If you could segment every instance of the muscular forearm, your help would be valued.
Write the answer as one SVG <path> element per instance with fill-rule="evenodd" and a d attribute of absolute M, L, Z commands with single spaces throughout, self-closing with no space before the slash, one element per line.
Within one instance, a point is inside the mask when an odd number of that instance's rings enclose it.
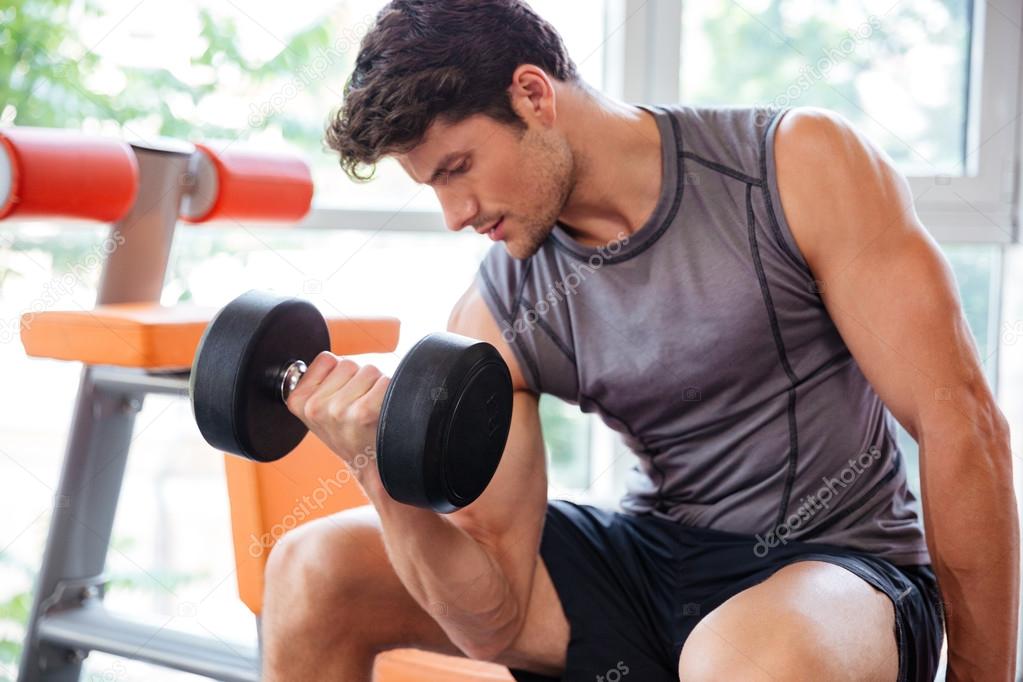
<path fill-rule="evenodd" d="M 928 540 L 946 611 L 949 652 L 948 680 L 1012 680 L 1015 672 L 1017 636 L 1019 573 L 1019 530 L 1011 467 L 1011 455 L 1007 438 L 972 437 L 921 442 L 921 462 L 962 462 L 959 468 L 924 464 L 925 514 Z"/>
<path fill-rule="evenodd" d="M 525 605 L 520 603 L 502 566 L 499 547 L 489 545 L 485 538 L 476 538 L 440 514 L 395 502 L 384 490 L 376 467 L 367 467 L 357 475 L 361 485 L 376 509 L 382 522 L 384 542 L 391 562 L 403 583 L 415 600 L 437 621 L 455 645 L 474 658 L 486 659 L 497 655 L 513 640 L 519 628 Z"/>

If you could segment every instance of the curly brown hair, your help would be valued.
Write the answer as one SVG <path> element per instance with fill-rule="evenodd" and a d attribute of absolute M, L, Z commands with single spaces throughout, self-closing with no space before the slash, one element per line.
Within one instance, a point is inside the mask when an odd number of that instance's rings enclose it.
<path fill-rule="evenodd" d="M 373 176 L 376 163 L 386 155 L 408 152 L 420 143 L 430 125 L 439 118 L 453 124 L 480 113 L 524 130 L 524 123 L 511 106 L 508 90 L 515 70 L 522 64 L 534 64 L 561 82 L 577 82 L 580 78 L 559 34 L 523 0 L 393 0 L 377 14 L 375 24 L 362 40 L 354 71 L 345 86 L 343 106 L 332 116 L 324 138 L 327 145 L 340 154 L 340 166 L 354 180 L 368 180 Z"/>

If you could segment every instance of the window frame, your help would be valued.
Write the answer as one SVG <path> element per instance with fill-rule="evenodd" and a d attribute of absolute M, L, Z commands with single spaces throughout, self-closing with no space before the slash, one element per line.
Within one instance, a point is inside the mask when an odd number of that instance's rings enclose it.
<path fill-rule="evenodd" d="M 1023 3 L 1019 0 L 990 0 L 973 3 L 970 74 L 967 105 L 966 174 L 957 178 L 941 175 L 908 177 L 914 196 L 926 195 L 917 201 L 917 210 L 922 221 L 939 241 L 950 242 L 1019 243 L 1019 216 L 1021 136 L 1020 116 L 1023 111 L 1019 81 L 1023 70 L 1020 27 L 1023 23 Z"/>

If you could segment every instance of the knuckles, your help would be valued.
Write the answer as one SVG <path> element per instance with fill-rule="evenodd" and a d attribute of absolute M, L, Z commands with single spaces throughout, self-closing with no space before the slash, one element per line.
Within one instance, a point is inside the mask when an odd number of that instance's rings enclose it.
<path fill-rule="evenodd" d="M 302 406 L 303 417 L 307 423 L 319 425 L 345 423 L 364 428 L 373 427 L 379 418 L 380 406 L 369 400 L 365 394 L 353 400 L 350 395 L 342 396 L 336 392 L 329 395 L 315 391 Z M 340 358 L 331 373 L 337 373 L 346 378 L 342 387 L 352 382 L 356 382 L 366 387 L 367 393 L 384 376 L 380 369 L 372 365 L 359 366 L 353 361 Z"/>
<path fill-rule="evenodd" d="M 304 419 L 308 423 L 319 424 L 323 418 L 324 414 L 324 401 L 317 396 L 314 396 L 305 402 L 302 410 Z"/>
<path fill-rule="evenodd" d="M 366 365 L 358 369 L 356 376 L 369 380 L 375 381 L 381 377 L 382 373 L 378 368 L 373 365 Z"/>
<path fill-rule="evenodd" d="M 337 365 L 340 360 L 340 358 L 328 351 L 321 351 L 314 359 L 308 368 L 308 372 L 319 371 L 321 367 L 325 370 L 331 370 Z"/>
<path fill-rule="evenodd" d="M 360 399 L 350 407 L 349 416 L 354 423 L 360 427 L 370 427 L 376 424 L 379 416 L 379 409 L 364 399 Z"/>
<path fill-rule="evenodd" d="M 344 359 L 338 358 L 336 366 L 331 370 L 331 374 L 337 374 L 341 376 L 347 376 L 349 380 L 357 374 L 360 370 L 359 366 L 352 360 L 345 358 Z"/>

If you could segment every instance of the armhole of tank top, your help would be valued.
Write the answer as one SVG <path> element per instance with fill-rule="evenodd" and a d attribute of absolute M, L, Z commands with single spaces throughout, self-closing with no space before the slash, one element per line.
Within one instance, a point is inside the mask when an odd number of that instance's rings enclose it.
<path fill-rule="evenodd" d="M 779 246 L 786 255 L 803 273 L 812 278 L 812 274 L 808 265 L 792 234 L 791 229 L 784 213 L 778 185 L 775 158 L 775 135 L 778 126 L 789 109 L 782 109 L 774 113 L 764 132 L 760 146 L 760 159 L 762 183 L 761 189 L 766 207 L 771 230 Z"/>
<path fill-rule="evenodd" d="M 498 291 L 486 269 L 485 261 L 478 270 L 478 280 L 481 284 L 480 292 L 487 306 L 501 330 L 502 337 L 511 349 L 519 364 L 529 389 L 538 395 L 542 394 L 537 363 L 530 350 L 521 343 L 519 336 L 515 331 L 515 320 L 514 311 L 509 311 L 502 300 Z M 515 305 L 516 301 L 510 302 Z"/>

